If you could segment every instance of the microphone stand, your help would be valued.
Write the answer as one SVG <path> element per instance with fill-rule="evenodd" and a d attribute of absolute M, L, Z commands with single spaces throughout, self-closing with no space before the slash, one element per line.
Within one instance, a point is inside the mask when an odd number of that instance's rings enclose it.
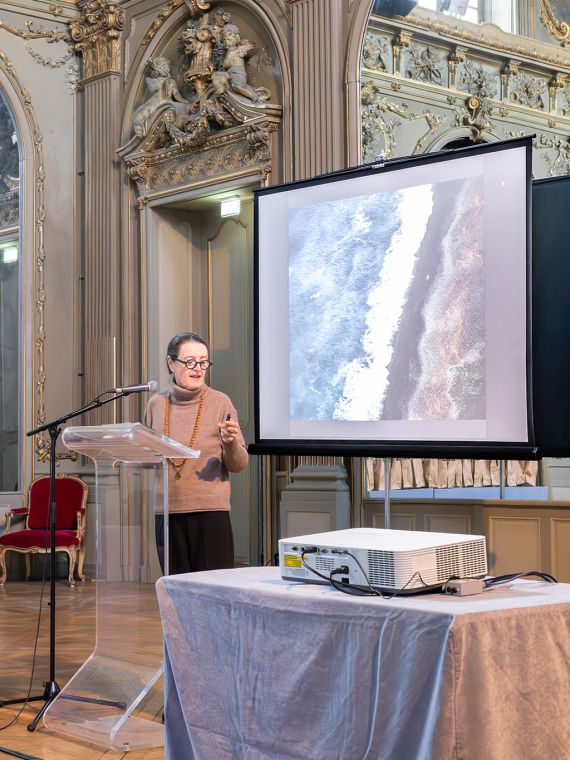
<path fill-rule="evenodd" d="M 18 699 L 0 701 L 0 708 L 9 705 L 26 703 L 36 701 L 44 700 L 44 704 L 35 718 L 27 727 L 28 731 L 34 731 L 43 714 L 61 690 L 55 679 L 56 599 L 55 584 L 56 568 L 56 442 L 61 431 L 60 425 L 73 418 L 129 395 L 132 391 L 123 390 L 122 392 L 104 400 L 99 397 L 82 408 L 33 429 L 26 433 L 28 437 L 47 430 L 50 437 L 50 468 L 49 472 L 50 484 L 49 493 L 50 515 L 50 617 L 49 681 L 43 682 L 44 690 L 42 695 Z M 4 748 L 0 747 L 0 752 L 6 752 Z"/>

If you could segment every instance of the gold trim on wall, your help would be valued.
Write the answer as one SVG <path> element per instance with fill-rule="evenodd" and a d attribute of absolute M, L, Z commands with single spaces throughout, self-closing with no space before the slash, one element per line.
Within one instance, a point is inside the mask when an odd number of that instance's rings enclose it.
<path fill-rule="evenodd" d="M 92 0 L 83 7 L 83 16 L 78 20 L 73 20 L 70 24 L 71 37 L 74 43 L 74 50 L 83 57 L 83 83 L 94 78 L 112 73 L 122 74 L 122 34 L 125 22 L 125 9 L 119 5 L 118 0 Z"/>
<path fill-rule="evenodd" d="M 45 219 L 44 188 L 45 178 L 43 156 L 43 139 L 29 93 L 25 88 L 10 60 L 4 52 L 0 51 L 0 67 L 12 86 L 27 119 L 27 124 L 33 145 L 32 163 L 33 167 L 34 199 L 33 224 L 34 229 L 33 242 L 34 253 L 33 270 L 34 284 L 32 289 L 35 301 L 35 324 L 34 343 L 37 351 L 32 357 L 32 374 L 34 389 L 32 396 L 32 418 L 36 427 L 46 422 L 44 394 L 46 380 L 45 365 L 45 264 L 46 256 L 44 242 L 44 225 Z M 40 461 L 47 461 L 49 457 L 49 442 L 43 433 L 35 436 L 36 457 Z"/>
<path fill-rule="evenodd" d="M 141 43 L 142 48 L 148 46 L 154 37 L 158 32 L 167 19 L 171 16 L 174 11 L 184 4 L 184 0 L 171 0 L 163 7 L 162 7 L 144 37 Z"/>
<path fill-rule="evenodd" d="M 541 18 L 552 37 L 557 40 L 564 42 L 570 42 L 570 25 L 566 22 L 559 20 L 551 6 L 549 0 L 540 0 Z"/>

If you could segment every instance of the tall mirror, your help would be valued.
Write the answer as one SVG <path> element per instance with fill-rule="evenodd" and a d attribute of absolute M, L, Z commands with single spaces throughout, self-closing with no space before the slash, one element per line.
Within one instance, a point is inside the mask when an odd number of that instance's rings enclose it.
<path fill-rule="evenodd" d="M 2 93 L 0 91 L 0 492 L 18 491 L 20 487 L 20 402 L 19 395 L 21 328 L 21 273 L 19 235 L 20 164 L 18 138 L 12 113 Z"/>

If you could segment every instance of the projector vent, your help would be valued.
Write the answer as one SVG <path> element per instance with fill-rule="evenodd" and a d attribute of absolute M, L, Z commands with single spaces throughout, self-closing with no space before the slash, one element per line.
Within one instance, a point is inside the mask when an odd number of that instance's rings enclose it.
<path fill-rule="evenodd" d="M 320 572 L 324 574 L 329 575 L 332 570 L 340 563 L 335 558 L 331 557 L 324 557 L 318 554 L 315 559 L 315 569 Z"/>
<path fill-rule="evenodd" d="M 437 580 L 444 582 L 452 576 L 469 577 L 486 574 L 487 569 L 485 541 L 481 541 L 445 547 L 436 548 L 436 558 Z"/>
<path fill-rule="evenodd" d="M 394 556 L 392 552 L 372 550 L 368 550 L 367 554 L 368 560 L 368 579 L 371 585 L 375 586 L 393 588 L 395 585 L 395 579 Z"/>

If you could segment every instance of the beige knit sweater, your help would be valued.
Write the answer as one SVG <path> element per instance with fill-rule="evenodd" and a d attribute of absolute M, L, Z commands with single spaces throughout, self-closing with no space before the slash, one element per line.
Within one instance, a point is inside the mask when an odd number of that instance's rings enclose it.
<path fill-rule="evenodd" d="M 180 479 L 175 479 L 172 465 L 168 468 L 169 512 L 184 513 L 213 510 L 218 511 L 230 511 L 230 472 L 236 473 L 244 469 L 248 461 L 248 455 L 241 432 L 230 444 L 223 444 L 217 423 L 224 421 L 229 412 L 233 420 L 237 420 L 237 413 L 228 396 L 205 385 L 193 392 L 181 388 L 171 381 L 170 389 L 171 399 L 168 436 L 186 445 L 190 442 L 198 413 L 200 394 L 205 393 L 201 418 L 193 448 L 200 451 L 199 459 L 188 459 L 183 466 Z M 165 417 L 167 392 L 154 395 L 149 401 L 145 413 L 145 425 L 165 435 Z"/>

